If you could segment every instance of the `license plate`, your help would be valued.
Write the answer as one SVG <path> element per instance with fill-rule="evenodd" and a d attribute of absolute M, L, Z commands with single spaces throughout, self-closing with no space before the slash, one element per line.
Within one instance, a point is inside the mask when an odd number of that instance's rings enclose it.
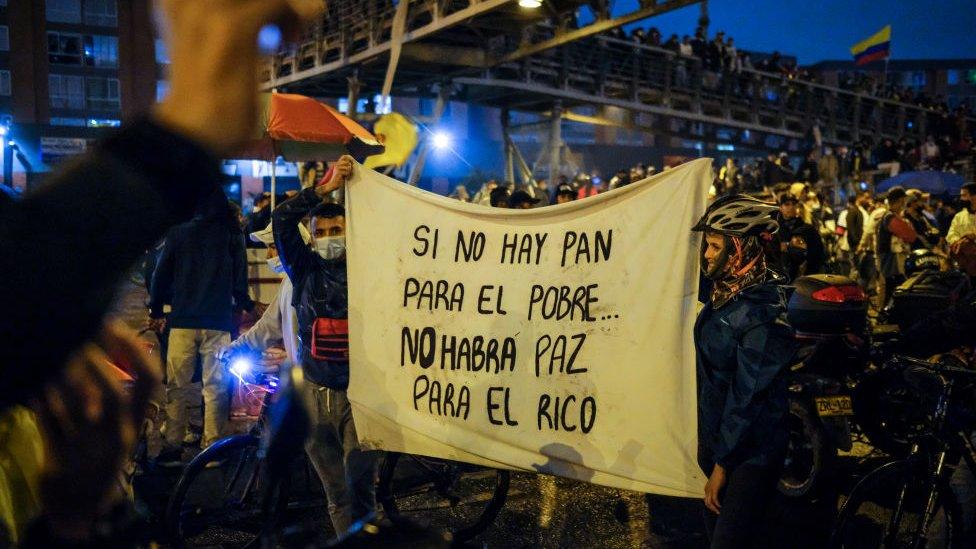
<path fill-rule="evenodd" d="M 820 416 L 848 416 L 853 415 L 852 405 L 850 396 L 831 396 L 827 397 L 819 397 L 815 399 L 817 406 L 817 411 Z"/>

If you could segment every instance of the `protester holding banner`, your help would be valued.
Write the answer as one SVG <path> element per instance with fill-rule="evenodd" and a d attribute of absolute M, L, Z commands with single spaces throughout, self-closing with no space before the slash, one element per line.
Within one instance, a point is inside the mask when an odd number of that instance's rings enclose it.
<path fill-rule="evenodd" d="M 321 184 L 304 190 L 273 212 L 274 238 L 285 270 L 293 285 L 293 304 L 297 312 L 301 362 L 306 380 L 305 395 L 311 423 L 306 449 L 310 459 L 326 489 L 331 517 L 336 532 L 341 535 L 356 521 L 368 516 L 375 508 L 374 478 L 376 453 L 360 449 L 346 391 L 349 382 L 348 313 L 345 247 L 345 211 L 340 205 L 323 201 L 329 194 L 343 185 L 353 168 L 353 158 L 344 155 L 324 178 Z M 313 249 L 306 244 L 297 225 L 305 215 L 311 215 L 315 229 Z"/>
<path fill-rule="evenodd" d="M 694 332 L 697 357 L 699 436 L 698 462 L 703 472 L 709 477 L 705 487 L 705 520 L 712 547 L 748 547 L 758 535 L 766 504 L 775 490 L 787 442 L 786 414 L 788 407 L 785 373 L 795 350 L 792 330 L 785 321 L 785 297 L 767 267 L 763 241 L 777 231 L 778 225 L 772 216 L 777 210 L 776 206 L 741 195 L 734 195 L 715 202 L 691 230 L 703 232 L 701 268 L 713 284 L 710 298 L 698 316 Z"/>

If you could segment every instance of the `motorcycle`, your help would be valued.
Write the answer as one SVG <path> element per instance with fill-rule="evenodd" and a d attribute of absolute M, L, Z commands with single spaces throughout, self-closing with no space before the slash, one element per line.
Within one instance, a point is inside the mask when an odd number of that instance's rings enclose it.
<path fill-rule="evenodd" d="M 796 279 L 787 307 L 788 318 L 795 331 L 798 344 L 797 356 L 789 374 L 789 442 L 778 489 L 784 495 L 790 497 L 813 496 L 830 483 L 838 451 L 852 449 L 851 421 L 853 413 L 851 390 L 859 373 L 863 371 L 871 358 L 871 338 L 868 332 L 867 314 L 868 300 L 862 288 L 850 278 L 837 275 L 811 275 Z"/>

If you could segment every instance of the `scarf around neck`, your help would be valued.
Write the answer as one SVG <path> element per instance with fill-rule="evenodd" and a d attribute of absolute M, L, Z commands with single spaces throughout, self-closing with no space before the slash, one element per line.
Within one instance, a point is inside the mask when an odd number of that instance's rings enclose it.
<path fill-rule="evenodd" d="M 721 278 L 714 281 L 711 298 L 713 308 L 720 308 L 745 289 L 765 281 L 768 273 L 763 246 L 758 237 L 748 237 L 726 236 L 726 245 L 732 247 Z"/>

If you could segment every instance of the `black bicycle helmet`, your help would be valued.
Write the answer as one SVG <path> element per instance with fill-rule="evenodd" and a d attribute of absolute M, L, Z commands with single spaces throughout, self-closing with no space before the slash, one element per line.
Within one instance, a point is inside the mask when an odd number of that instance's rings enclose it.
<path fill-rule="evenodd" d="M 721 198 L 710 205 L 702 217 L 690 230 L 699 232 L 708 231 L 719 233 L 724 235 L 741 237 L 775 233 L 779 227 L 773 216 L 779 209 L 776 205 L 741 194 L 737 194 Z"/>

